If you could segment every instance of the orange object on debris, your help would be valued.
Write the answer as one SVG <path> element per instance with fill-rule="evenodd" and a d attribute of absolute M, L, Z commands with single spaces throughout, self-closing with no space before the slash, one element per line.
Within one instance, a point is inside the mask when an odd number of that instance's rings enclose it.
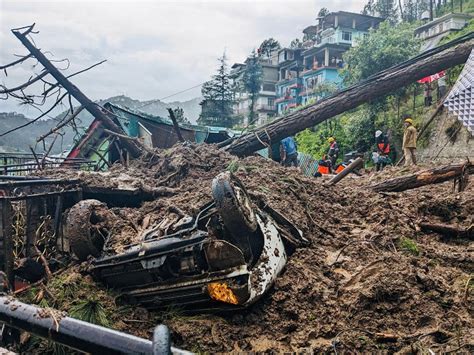
<path fill-rule="evenodd" d="M 208 290 L 209 295 L 212 299 L 223 302 L 233 304 L 237 304 L 239 303 L 237 298 L 231 289 L 224 283 L 210 283 L 207 288 Z"/>
<path fill-rule="evenodd" d="M 341 164 L 336 168 L 336 173 L 339 173 L 344 170 L 345 166 Z"/>
<path fill-rule="evenodd" d="M 318 164 L 318 171 L 319 173 L 324 175 L 325 174 L 329 174 L 330 172 L 330 168 L 328 166 L 324 166 L 320 164 L 319 166 Z"/>

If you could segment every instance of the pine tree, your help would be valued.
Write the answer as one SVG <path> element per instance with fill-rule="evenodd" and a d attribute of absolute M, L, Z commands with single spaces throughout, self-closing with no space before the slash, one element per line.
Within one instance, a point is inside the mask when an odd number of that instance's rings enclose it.
<path fill-rule="evenodd" d="M 318 18 L 323 17 L 324 17 L 330 13 L 330 11 L 325 7 L 324 7 L 320 9 L 317 15 Z"/>
<path fill-rule="evenodd" d="M 377 16 L 381 17 L 393 24 L 397 22 L 398 15 L 397 14 L 397 5 L 396 0 L 369 0 L 363 9 L 362 14 L 366 15 Z"/>
<path fill-rule="evenodd" d="M 231 127 L 235 124 L 236 119 L 233 115 L 232 104 L 233 106 L 233 93 L 227 64 L 227 60 L 225 53 L 218 60 L 220 64 L 216 74 L 212 78 L 211 80 L 203 84 L 201 91 L 204 99 L 201 103 L 202 110 L 198 122 L 203 125 Z"/>
<path fill-rule="evenodd" d="M 258 55 L 268 59 L 272 57 L 272 55 L 278 51 L 281 47 L 280 43 L 276 40 L 272 38 L 268 38 L 261 43 L 258 49 Z"/>
<path fill-rule="evenodd" d="M 242 77 L 243 85 L 244 90 L 249 94 L 250 101 L 249 108 L 249 115 L 248 122 L 255 122 L 255 106 L 262 83 L 262 79 L 263 73 L 256 51 L 254 50 L 249 57 L 246 62 L 246 66 Z"/>
<path fill-rule="evenodd" d="M 189 124 L 190 122 L 187 117 L 186 118 L 184 112 L 183 108 L 179 107 L 173 109 L 174 115 L 178 123 L 185 123 Z"/>

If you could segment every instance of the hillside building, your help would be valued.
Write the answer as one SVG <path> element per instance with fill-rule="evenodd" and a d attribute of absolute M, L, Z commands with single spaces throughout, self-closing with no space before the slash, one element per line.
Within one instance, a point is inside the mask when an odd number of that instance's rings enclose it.
<path fill-rule="evenodd" d="M 326 95 L 332 86 L 336 88 L 341 86 L 342 79 L 338 71 L 344 66 L 342 55 L 351 47 L 357 45 L 358 41 L 368 35 L 371 28 L 376 28 L 384 19 L 376 17 L 342 11 L 330 13 L 318 19 L 318 23 L 303 29 L 304 41 L 301 48 L 292 49 L 284 48 L 278 52 L 279 79 L 276 85 L 277 97 L 276 101 L 278 114 L 282 114 L 299 106 L 314 102 Z"/>
<path fill-rule="evenodd" d="M 277 114 L 275 103 L 276 95 L 276 90 L 275 85 L 278 79 L 278 68 L 276 59 L 272 58 L 260 58 L 259 60 L 262 70 L 262 82 L 259 94 L 256 100 L 254 109 L 256 114 L 256 125 L 260 125 L 265 123 Z M 243 117 L 243 124 L 247 126 L 251 102 L 248 94 L 242 87 L 242 79 L 246 64 L 236 63 L 231 68 L 231 78 L 233 79 L 235 90 L 234 114 L 238 115 Z"/>
<path fill-rule="evenodd" d="M 423 24 L 423 25 L 415 29 L 415 36 L 423 41 L 421 50 L 424 51 L 428 50 L 437 46 L 441 39 L 453 32 L 459 31 L 467 25 L 474 17 L 470 14 L 458 13 L 450 13 Z"/>

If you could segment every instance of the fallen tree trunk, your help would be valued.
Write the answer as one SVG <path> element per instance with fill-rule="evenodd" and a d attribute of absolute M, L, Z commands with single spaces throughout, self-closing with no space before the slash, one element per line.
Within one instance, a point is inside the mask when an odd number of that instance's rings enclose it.
<path fill-rule="evenodd" d="M 372 189 L 377 192 L 399 192 L 431 184 L 437 184 L 454 179 L 461 178 L 466 174 L 470 174 L 474 173 L 474 166 L 469 162 L 464 164 L 450 165 L 432 169 L 424 170 L 414 174 L 391 179 L 371 186 Z"/>
<path fill-rule="evenodd" d="M 448 68 L 465 62 L 468 58 L 474 44 L 474 33 L 462 38 L 462 39 L 454 41 L 434 50 L 428 51 L 408 61 L 385 70 L 369 78 L 363 82 L 348 88 L 322 100 L 317 103 L 299 111 L 295 112 L 276 120 L 253 131 L 245 134 L 228 144 L 225 148 L 229 152 L 238 156 L 245 156 L 274 143 L 284 138 L 295 134 L 303 130 L 314 126 L 330 118 L 370 101 L 387 94 L 396 89 L 407 85 L 419 79 Z"/>
<path fill-rule="evenodd" d="M 469 228 L 461 228 L 450 225 L 433 223 L 427 223 L 423 222 L 418 224 L 423 232 L 434 232 L 450 237 L 456 237 L 467 238 L 471 239 L 474 238 L 474 226 L 470 226 Z"/>

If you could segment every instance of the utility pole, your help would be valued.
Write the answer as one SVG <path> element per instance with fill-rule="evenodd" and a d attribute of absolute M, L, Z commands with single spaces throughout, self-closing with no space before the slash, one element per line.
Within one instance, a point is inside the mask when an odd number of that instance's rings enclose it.
<path fill-rule="evenodd" d="M 433 0 L 430 0 L 430 21 L 433 21 Z"/>

